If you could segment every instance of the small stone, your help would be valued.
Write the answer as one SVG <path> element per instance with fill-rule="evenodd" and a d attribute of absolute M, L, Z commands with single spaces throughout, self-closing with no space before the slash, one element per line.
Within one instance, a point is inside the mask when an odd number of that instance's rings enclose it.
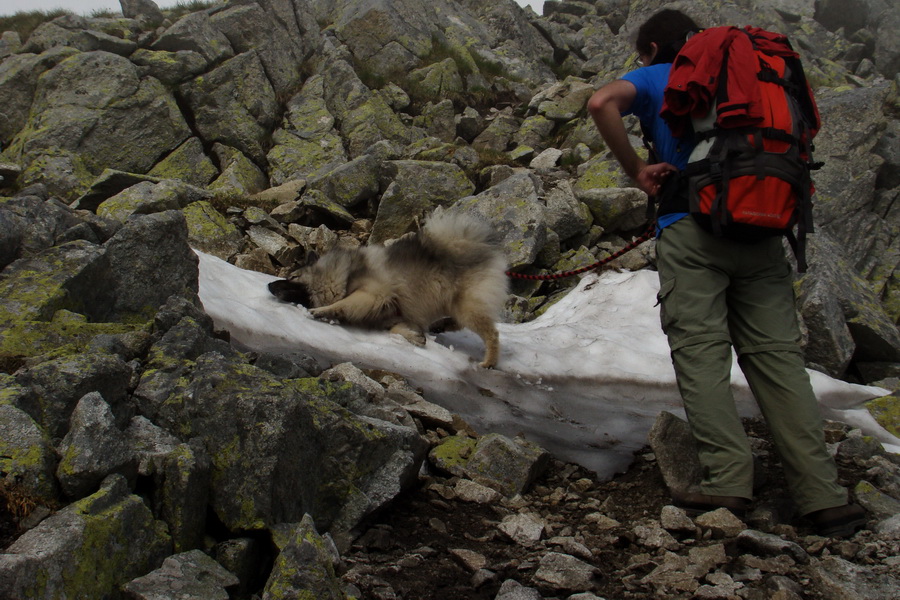
<path fill-rule="evenodd" d="M 722 508 L 700 515 L 695 519 L 695 523 L 702 528 L 711 532 L 713 537 L 718 538 L 737 536 L 740 532 L 746 529 L 746 525 L 727 508 Z"/>
<path fill-rule="evenodd" d="M 484 569 L 487 565 L 487 559 L 484 555 L 474 551 L 466 549 L 450 549 L 449 552 L 463 566 L 467 569 L 474 572 Z"/>
<path fill-rule="evenodd" d="M 638 543 L 646 547 L 654 549 L 659 549 L 663 548 L 673 550 L 679 547 L 680 545 L 669 532 L 664 529 L 657 523 L 652 523 L 648 525 L 639 525 L 633 528 L 633 532 L 637 537 Z"/>
<path fill-rule="evenodd" d="M 444 522 L 439 519 L 435 518 L 431 518 L 428 522 L 429 526 L 439 532 L 446 534 L 448 530 L 447 526 Z"/>
<path fill-rule="evenodd" d="M 669 531 L 691 533 L 695 531 L 696 527 L 693 521 L 688 516 L 683 509 L 668 504 L 661 509 L 660 518 L 660 523 L 663 528 Z"/>
<path fill-rule="evenodd" d="M 594 576 L 597 571 L 593 566 L 572 556 L 554 552 L 550 552 L 541 558 L 540 565 L 534 576 L 537 580 L 543 581 L 561 589 L 575 591 L 586 591 L 592 587 Z"/>
<path fill-rule="evenodd" d="M 460 479 L 453 488 L 458 498 L 464 501 L 482 504 L 493 504 L 501 499 L 502 495 L 494 489 L 488 487 L 467 479 Z"/>
<path fill-rule="evenodd" d="M 584 517 L 584 522 L 593 525 L 602 530 L 609 530 L 621 526 L 621 523 L 601 513 L 597 512 L 598 513 L 590 513 Z"/>
<path fill-rule="evenodd" d="M 753 530 L 746 530 L 739 533 L 737 537 L 738 547 L 758 555 L 771 556 L 786 554 L 800 564 L 809 564 L 809 556 L 805 550 L 797 544 L 778 536 Z"/>
<path fill-rule="evenodd" d="M 511 539 L 520 545 L 529 546 L 540 540 L 544 532 L 545 524 L 538 517 L 527 514 L 516 514 L 505 517 L 498 527 L 499 529 Z"/>

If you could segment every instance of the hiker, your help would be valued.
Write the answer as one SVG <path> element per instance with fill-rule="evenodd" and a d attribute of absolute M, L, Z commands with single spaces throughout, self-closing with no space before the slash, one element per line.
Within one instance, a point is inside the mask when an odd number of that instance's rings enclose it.
<path fill-rule="evenodd" d="M 789 488 L 800 515 L 809 519 L 820 535 L 847 537 L 865 525 L 866 515 L 860 506 L 848 503 L 848 492 L 837 483 L 837 466 L 825 447 L 822 419 L 805 367 L 794 303 L 792 270 L 779 235 L 751 243 L 713 235 L 688 214 L 687 191 L 680 176 L 695 145 L 690 136 L 676 138 L 660 115 L 672 62 L 688 38 L 702 30 L 692 19 L 679 11 L 666 9 L 654 14 L 640 28 L 635 42 L 641 67 L 602 87 L 588 100 L 588 110 L 611 152 L 640 189 L 661 202 L 657 212 L 657 246 L 661 323 L 669 342 L 676 379 L 698 452 L 703 475 L 699 492 L 672 490 L 673 503 L 693 515 L 723 507 L 742 517 L 747 513 L 753 493 L 753 456 L 731 392 L 732 347 L 769 428 L 782 461 Z M 656 158 L 645 162 L 630 144 L 622 115 L 637 115 Z"/>

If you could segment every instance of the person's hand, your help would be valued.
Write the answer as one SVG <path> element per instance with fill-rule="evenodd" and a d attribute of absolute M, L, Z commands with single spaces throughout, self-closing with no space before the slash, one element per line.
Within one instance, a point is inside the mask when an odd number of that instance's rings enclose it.
<path fill-rule="evenodd" d="M 638 187 L 650 196 L 657 196 L 665 180 L 673 173 L 677 171 L 676 167 L 668 163 L 658 163 L 650 165 L 646 165 L 640 169 L 635 180 Z"/>

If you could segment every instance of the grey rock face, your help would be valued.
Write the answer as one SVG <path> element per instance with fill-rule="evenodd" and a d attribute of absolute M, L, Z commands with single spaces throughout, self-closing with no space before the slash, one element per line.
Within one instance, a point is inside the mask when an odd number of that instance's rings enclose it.
<path fill-rule="evenodd" d="M 373 228 L 371 241 L 378 242 L 394 239 L 415 228 L 415 220 L 423 217 L 437 206 L 448 206 L 457 200 L 470 194 L 475 188 L 462 169 L 453 163 L 425 161 L 411 161 L 404 160 L 387 163 L 385 170 L 391 181 L 383 193 Z"/>
<path fill-rule="evenodd" d="M 98 393 L 93 392 L 80 399 L 72 414 L 68 431 L 59 448 L 61 458 L 57 471 L 57 477 L 64 493 L 71 498 L 81 498 L 96 490 L 100 483 L 108 474 L 121 472 L 133 478 L 136 472 L 135 455 L 128 445 L 124 434 L 115 424 L 115 418 L 110 407 Z"/>
<path fill-rule="evenodd" d="M 139 497 L 131 494 L 123 477 L 114 475 L 106 480 L 100 490 L 91 496 L 72 504 L 43 521 L 40 525 L 24 534 L 0 555 L 0 582 L 6 598 L 69 596 L 85 594 L 100 597 L 114 592 L 118 586 L 159 566 L 171 552 L 171 543 L 164 525 L 154 519 L 150 511 Z"/>
<path fill-rule="evenodd" d="M 263 164 L 265 160 L 264 141 L 276 122 L 277 104 L 274 91 L 256 51 L 251 51 L 235 56 L 204 75 L 181 85 L 180 90 L 192 112 L 196 128 L 209 143 L 218 142 L 238 149 L 259 164 Z"/>
<path fill-rule="evenodd" d="M 132 369 L 119 357 L 107 354 L 87 353 L 44 362 L 31 368 L 19 370 L 15 376 L 16 383 L 29 391 L 19 406 L 41 424 L 52 437 L 62 437 L 67 430 L 70 417 L 81 399 L 92 393 L 99 395 L 107 405 L 116 407 L 124 403 Z"/>
<path fill-rule="evenodd" d="M 679 492 L 696 491 L 701 479 L 701 468 L 697 455 L 696 445 L 687 422 L 667 412 L 662 412 L 648 434 L 648 441 L 658 461 L 662 475 L 668 488 Z"/>
<path fill-rule="evenodd" d="M 126 314 L 151 315 L 172 295 L 195 296 L 197 291 L 197 260 L 187 243 L 187 227 L 183 214 L 178 211 L 168 211 L 139 217 L 129 221 L 105 245 L 106 254 L 113 276 L 116 301 L 113 307 L 113 314 Z"/>
<path fill-rule="evenodd" d="M 35 94 L 32 114 L 40 116 L 40 123 L 28 123 L 19 141 L 27 155 L 39 155 L 61 149 L 89 157 L 94 164 L 145 173 L 152 166 L 156 156 L 174 149 L 188 137 L 189 130 L 171 94 L 155 79 L 140 78 L 137 68 L 126 58 L 105 52 L 97 51 L 76 54 L 58 64 L 39 81 Z"/>
<path fill-rule="evenodd" d="M 323 76 L 315 75 L 306 81 L 300 91 L 288 101 L 283 122 L 273 134 L 274 145 L 266 156 L 272 168 L 272 183 L 278 185 L 294 179 L 306 177 L 320 171 L 330 170 L 347 161 L 347 155 L 336 127 L 336 121 L 326 102 Z"/>
<path fill-rule="evenodd" d="M 54 477 L 57 459 L 46 436 L 31 417 L 23 411 L 11 405 L 0 405 L 0 469 L 9 480 L 16 481 L 42 499 L 46 501 L 54 500 L 58 496 L 59 486 Z"/>
<path fill-rule="evenodd" d="M 497 434 L 489 434 L 477 440 L 461 436 L 448 438 L 430 452 L 429 459 L 438 468 L 456 475 L 463 476 L 508 496 L 523 492 L 547 467 L 549 456 L 545 450 L 521 438 L 513 439 Z"/>
<path fill-rule="evenodd" d="M 212 489 L 210 502 L 222 522 L 235 529 L 258 529 L 266 525 L 299 520 L 305 512 L 315 513 L 323 526 L 338 523 L 346 528 L 388 499 L 373 486 L 391 478 L 381 471 L 394 463 L 403 476 L 397 478 L 399 486 L 416 472 L 416 466 L 423 456 L 424 444 L 413 431 L 398 438 L 381 422 L 360 422 L 326 402 L 313 409 L 313 397 L 305 394 L 299 385 L 279 381 L 264 371 L 232 362 L 212 352 L 199 357 L 187 388 L 175 392 L 160 409 L 158 422 L 183 439 L 200 436 L 208 449 L 212 463 Z"/>
<path fill-rule="evenodd" d="M 270 83 L 277 94 L 284 94 L 295 91 L 302 79 L 302 66 L 312 49 L 305 45 L 303 40 L 293 29 L 296 21 L 283 22 L 277 15 L 267 11 L 257 3 L 231 7 L 213 14 L 210 19 L 211 25 L 224 34 L 237 54 L 256 49 Z"/>
<path fill-rule="evenodd" d="M 153 600 L 172 597 L 204 598 L 210 600 L 226 600 L 229 596 L 226 588 L 236 586 L 239 582 L 238 578 L 200 550 L 192 550 L 168 557 L 159 568 L 126 584 L 124 588 L 131 598 L 138 600 Z"/>
<path fill-rule="evenodd" d="M 20 249 L 22 244 L 24 224 L 17 215 L 4 207 L 0 211 L 0 269 L 5 267 L 19 256 Z"/>
<path fill-rule="evenodd" d="M 339 580 L 335 573 L 334 557 L 331 552 L 328 542 L 317 533 L 313 519 L 306 514 L 290 535 L 287 545 L 281 549 L 271 574 L 264 589 L 262 597 L 266 600 L 274 600 L 280 598 L 301 598 L 305 596 L 325 600 L 342 600 L 346 597 L 341 588 Z"/>
<path fill-rule="evenodd" d="M 41 54 L 14 54 L 5 58 L 0 66 L 0 104 L 4 107 L 0 112 L 0 139 L 5 147 L 14 134 L 20 130 L 25 122 L 37 88 L 37 81 L 40 75 L 76 52 L 74 49 L 62 49 L 48 51 Z"/>
<path fill-rule="evenodd" d="M 152 0 L 120 0 L 120 4 L 122 11 L 123 17 L 136 19 L 152 27 L 160 26 L 164 19 L 164 15 L 156 3 Z"/>
<path fill-rule="evenodd" d="M 453 205 L 454 209 L 470 211 L 497 225 L 497 234 L 506 250 L 511 268 L 532 264 L 549 239 L 545 212 L 538 198 L 538 188 L 531 174 L 526 172 L 519 172 L 479 194 L 462 199 Z"/>
<path fill-rule="evenodd" d="M 171 52 L 184 51 L 193 51 L 203 56 L 209 64 L 217 64 L 235 55 L 234 51 L 227 37 L 213 26 L 208 14 L 202 11 L 189 14 L 183 17 L 170 27 L 165 30 L 153 44 L 153 49 Z"/>

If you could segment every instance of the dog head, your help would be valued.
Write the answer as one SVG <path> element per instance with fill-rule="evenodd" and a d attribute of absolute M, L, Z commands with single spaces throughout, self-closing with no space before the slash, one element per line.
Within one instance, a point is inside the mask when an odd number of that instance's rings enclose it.
<path fill-rule="evenodd" d="M 330 305 L 346 296 L 349 277 L 359 259 L 354 252 L 343 250 L 334 250 L 320 257 L 314 252 L 308 253 L 305 265 L 291 274 L 288 279 L 276 281 L 269 284 L 269 289 L 272 294 L 284 301 L 297 303 L 307 308 L 316 308 Z"/>
<path fill-rule="evenodd" d="M 282 301 L 301 305 L 307 308 L 311 308 L 311 300 L 308 288 L 302 283 L 289 280 L 277 280 L 268 284 L 269 292 Z"/>

